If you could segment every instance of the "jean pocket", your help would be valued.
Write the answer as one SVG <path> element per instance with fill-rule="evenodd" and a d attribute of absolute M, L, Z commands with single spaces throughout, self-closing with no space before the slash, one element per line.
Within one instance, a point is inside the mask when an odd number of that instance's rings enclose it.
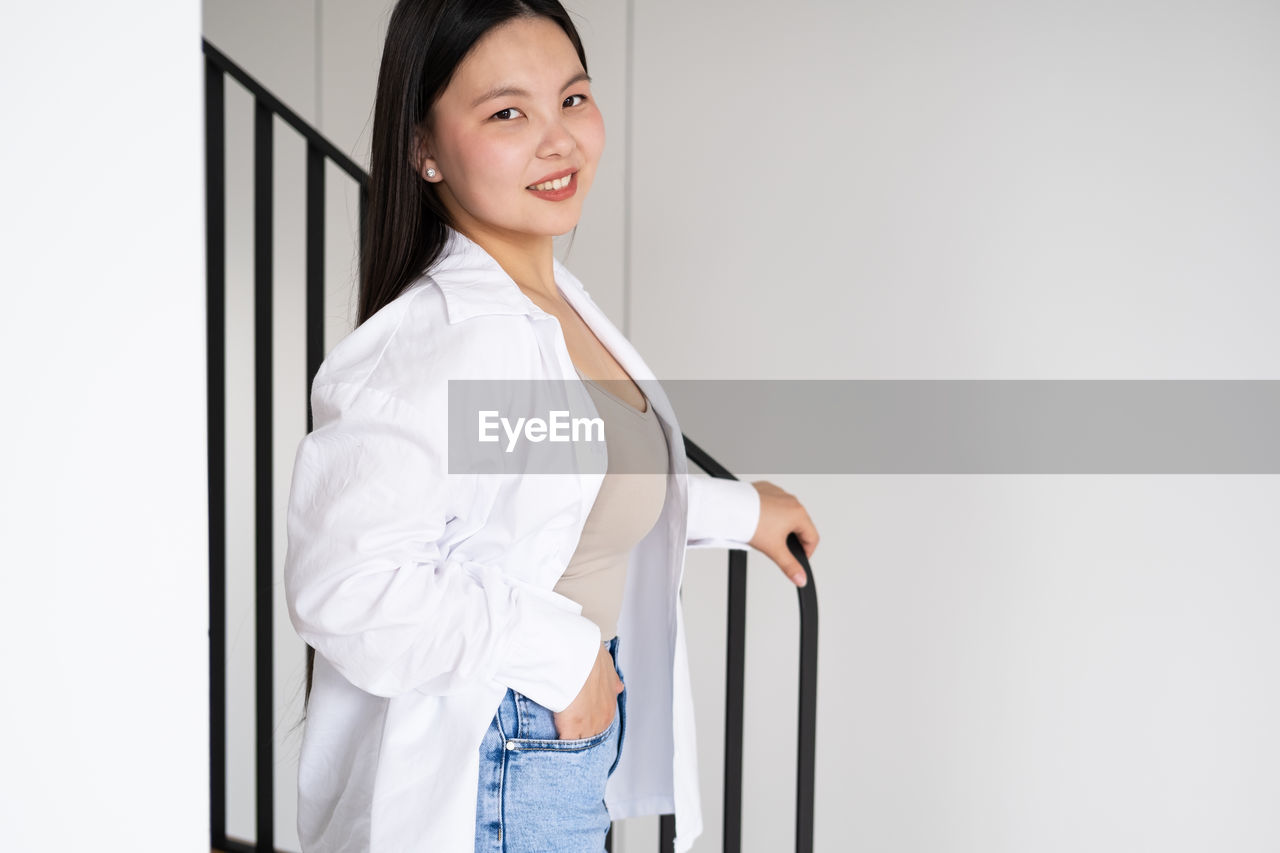
<path fill-rule="evenodd" d="M 557 737 L 553 713 L 545 707 L 517 693 L 516 701 L 519 718 L 515 737 L 507 738 L 507 749 L 537 750 L 579 751 L 597 747 L 609 740 L 620 724 L 621 708 L 616 706 L 611 722 L 603 731 L 583 738 L 563 739 Z"/>

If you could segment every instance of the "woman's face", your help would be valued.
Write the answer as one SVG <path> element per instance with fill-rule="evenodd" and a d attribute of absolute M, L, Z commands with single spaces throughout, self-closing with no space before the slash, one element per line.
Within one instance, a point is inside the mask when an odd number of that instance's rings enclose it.
<path fill-rule="evenodd" d="M 438 194 L 458 229 L 469 235 L 486 234 L 511 239 L 524 235 L 553 236 L 568 232 L 577 224 L 604 145 L 603 119 L 591 94 L 588 79 L 571 41 L 557 23 L 543 17 L 513 19 L 485 34 L 459 66 L 430 113 L 420 176 L 437 184 Z M 428 167 L 437 171 L 427 178 Z"/>

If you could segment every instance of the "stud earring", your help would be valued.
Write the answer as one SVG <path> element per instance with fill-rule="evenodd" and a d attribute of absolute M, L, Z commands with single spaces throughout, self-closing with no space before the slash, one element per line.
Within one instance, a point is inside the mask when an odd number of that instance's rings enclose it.
<path fill-rule="evenodd" d="M 426 172 L 426 177 L 430 178 L 434 177 L 437 173 L 434 168 L 428 168 Z"/>

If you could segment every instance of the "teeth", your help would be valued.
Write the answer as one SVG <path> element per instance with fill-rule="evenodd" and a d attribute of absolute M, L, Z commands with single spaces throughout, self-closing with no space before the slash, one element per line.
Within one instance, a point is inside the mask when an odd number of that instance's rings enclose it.
<path fill-rule="evenodd" d="M 530 187 L 535 190 L 542 191 L 557 190 L 566 187 L 571 182 L 572 174 L 555 180 L 546 182 Z"/>

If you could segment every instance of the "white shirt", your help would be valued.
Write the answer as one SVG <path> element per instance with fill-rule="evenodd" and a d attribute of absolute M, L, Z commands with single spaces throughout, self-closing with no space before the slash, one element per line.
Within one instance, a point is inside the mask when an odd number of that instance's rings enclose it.
<path fill-rule="evenodd" d="M 556 712 L 575 699 L 594 664 L 602 637 L 577 603 L 552 591 L 575 549 L 604 473 L 515 477 L 448 475 L 447 390 L 448 379 L 561 379 L 582 390 L 582 406 L 596 413 L 569 355 L 558 320 L 537 307 L 481 247 L 452 229 L 444 253 L 429 272 L 333 348 L 311 388 L 314 428 L 297 449 L 288 509 L 285 590 L 290 616 L 299 635 L 317 651 L 299 771 L 298 830 L 305 853 L 465 853 L 473 848 L 480 743 L 508 686 Z M 686 547 L 745 547 L 759 520 L 759 496 L 749 483 L 688 474 L 683 438 L 667 397 L 641 357 L 558 261 L 554 271 L 559 291 L 647 396 L 661 422 L 672 457 L 663 514 L 631 553 L 619 625 L 619 660 L 628 688 L 628 740 L 604 796 L 612 819 L 674 812 L 677 823 L 676 853 L 688 850 L 702 829 L 692 699 L 679 594 Z"/>

